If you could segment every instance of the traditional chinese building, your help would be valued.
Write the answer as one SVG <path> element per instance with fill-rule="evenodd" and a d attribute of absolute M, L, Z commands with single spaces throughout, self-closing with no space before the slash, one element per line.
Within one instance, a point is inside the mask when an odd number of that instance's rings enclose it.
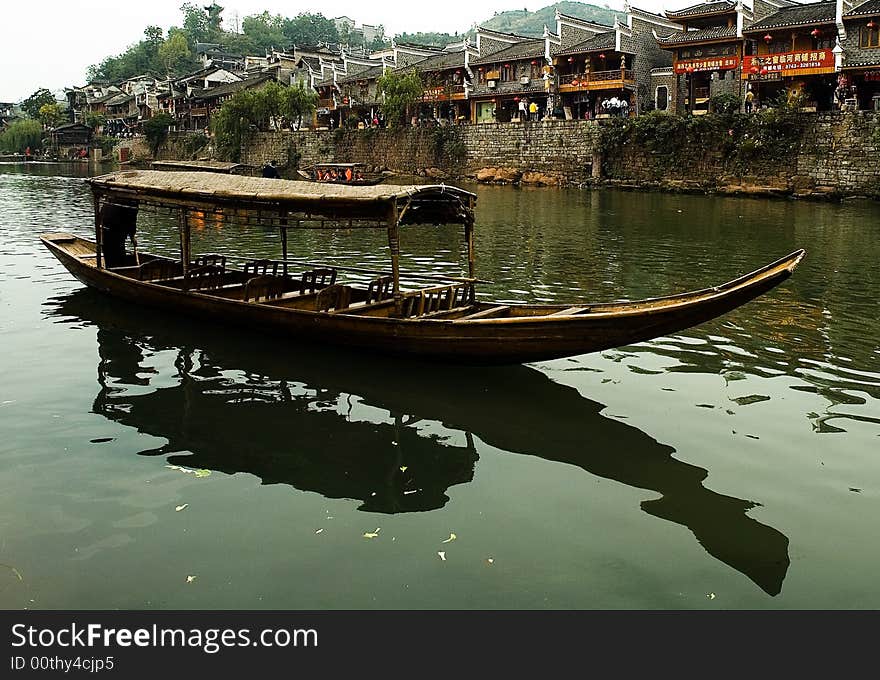
<path fill-rule="evenodd" d="M 677 112 L 705 113 L 709 111 L 711 98 L 723 94 L 733 95 L 743 101 L 747 87 L 743 80 L 743 60 L 748 48 L 744 39 L 744 31 L 763 18 L 792 3 L 788 0 L 711 0 L 677 10 L 668 10 L 663 13 L 669 21 L 679 25 L 679 29 L 672 32 L 655 31 L 657 44 L 672 53 L 675 92 L 672 98 Z"/>
<path fill-rule="evenodd" d="M 837 10 L 845 31 L 839 83 L 842 107 L 853 107 L 863 110 L 880 110 L 880 0 L 869 0 L 861 3 L 857 0 L 852 3 L 845 0 L 838 0 Z"/>
<path fill-rule="evenodd" d="M 468 97 L 471 89 L 473 76 L 469 62 L 477 56 L 476 49 L 470 46 L 468 41 L 459 44 L 447 46 L 443 53 L 429 57 L 416 63 L 411 67 L 419 73 L 424 86 L 424 92 L 416 116 L 453 123 L 468 122 L 471 118 L 471 109 Z"/>
<path fill-rule="evenodd" d="M 480 56 L 469 61 L 474 77 L 470 116 L 471 120 L 476 123 L 505 122 L 522 119 L 520 101 L 528 111 L 528 104 L 534 101 L 542 115 L 546 112 L 548 96 L 550 92 L 549 78 L 544 77 L 549 69 L 545 70 L 549 63 L 549 44 L 546 38 L 532 38 L 495 32 L 479 27 L 477 31 L 477 46 Z"/>
<path fill-rule="evenodd" d="M 836 60 L 838 31 L 837 22 L 837 3 L 832 1 L 784 7 L 742 31 L 746 39 L 741 78 L 751 85 L 758 106 L 771 103 L 783 96 L 802 95 L 804 110 L 822 111 L 834 108 L 834 95 L 837 87 Z"/>
<path fill-rule="evenodd" d="M 654 37 L 654 30 L 658 28 L 671 29 L 676 26 L 657 15 L 626 6 L 627 20 L 625 24 L 616 18 L 613 26 L 593 34 L 582 42 L 571 46 L 566 34 L 576 26 L 570 17 L 558 22 L 562 44 L 554 52 L 553 58 L 556 78 L 565 117 L 582 118 L 637 114 L 655 106 L 655 95 L 651 75 L 653 70 L 672 64 L 669 53 L 659 48 Z M 601 26 L 595 24 L 587 26 L 582 24 L 579 29 L 592 31 Z"/>

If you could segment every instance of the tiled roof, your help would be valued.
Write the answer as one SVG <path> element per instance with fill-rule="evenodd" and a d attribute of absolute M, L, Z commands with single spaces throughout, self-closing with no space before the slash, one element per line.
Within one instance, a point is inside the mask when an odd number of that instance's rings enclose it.
<path fill-rule="evenodd" d="M 433 71 L 437 71 L 454 68 L 464 68 L 464 57 L 465 53 L 461 51 L 442 54 L 427 58 L 412 65 L 417 70 L 421 72 Z"/>
<path fill-rule="evenodd" d="M 375 66 L 362 71 L 347 75 L 338 79 L 337 83 L 349 83 L 364 80 L 370 80 L 375 79 L 382 75 L 384 71 L 383 66 Z"/>
<path fill-rule="evenodd" d="M 599 50 L 611 50 L 615 49 L 616 43 L 616 31 L 609 31 L 594 36 L 587 40 L 571 47 L 556 53 L 557 55 L 561 56 Z"/>
<path fill-rule="evenodd" d="M 868 50 L 860 49 L 854 45 L 850 47 L 845 45 L 844 48 L 844 57 L 842 66 L 844 69 L 855 68 L 880 66 L 880 50 Z M 856 46 L 858 42 L 858 36 L 857 35 L 855 41 Z"/>
<path fill-rule="evenodd" d="M 834 23 L 836 14 L 836 2 L 819 2 L 783 8 L 745 29 L 744 32 L 752 32 L 768 30 L 778 28 L 830 23 Z"/>
<path fill-rule="evenodd" d="M 670 18 L 677 18 L 694 17 L 706 15 L 731 12 L 735 10 L 735 4 L 729 0 L 722 0 L 711 2 L 705 2 L 694 5 L 678 10 L 665 10 L 665 15 Z"/>
<path fill-rule="evenodd" d="M 737 36 L 736 27 L 714 27 L 710 28 L 691 31 L 680 31 L 674 32 L 666 36 L 661 36 L 656 39 L 660 45 L 672 45 L 687 44 L 721 40 L 729 38 L 734 40 Z"/>
<path fill-rule="evenodd" d="M 853 8 L 848 12 L 844 14 L 844 18 L 854 16 L 876 15 L 880 15 L 880 0 L 867 0 L 867 1 Z"/>
<path fill-rule="evenodd" d="M 484 57 L 477 58 L 469 62 L 473 65 L 488 64 L 522 59 L 543 57 L 544 53 L 544 39 L 535 39 L 515 44 Z"/>
<path fill-rule="evenodd" d="M 240 91 L 245 90 L 269 80 L 272 79 L 272 75 L 265 74 L 240 81 L 226 83 L 202 92 L 199 98 L 204 99 L 213 99 Z"/>

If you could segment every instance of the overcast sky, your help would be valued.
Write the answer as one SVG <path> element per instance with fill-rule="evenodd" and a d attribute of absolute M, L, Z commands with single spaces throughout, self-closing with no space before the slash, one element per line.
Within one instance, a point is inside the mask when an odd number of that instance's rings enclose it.
<path fill-rule="evenodd" d="M 147 25 L 158 25 L 164 29 L 181 23 L 180 6 L 184 0 L 2 0 L 0 48 L 0 101 L 20 101 L 42 86 L 54 91 L 70 86 L 84 84 L 86 69 L 106 57 L 120 53 L 129 45 L 140 40 Z M 426 31 L 455 33 L 467 30 L 472 24 L 486 21 L 497 11 L 526 8 L 533 11 L 553 3 L 548 0 L 490 0 L 483 2 L 468 0 L 413 1 L 399 2 L 352 0 L 334 0 L 322 3 L 291 0 L 220 0 L 226 27 L 230 28 L 236 12 L 239 18 L 265 10 L 291 17 L 303 11 L 319 12 L 330 18 L 343 15 L 351 17 L 359 24 L 383 24 L 387 34 Z M 635 0 L 632 5 L 652 11 L 694 4 L 695 0 Z M 622 8 L 623 0 L 597 0 L 594 4 Z M 207 1 L 195 0 L 195 4 L 211 4 Z"/>

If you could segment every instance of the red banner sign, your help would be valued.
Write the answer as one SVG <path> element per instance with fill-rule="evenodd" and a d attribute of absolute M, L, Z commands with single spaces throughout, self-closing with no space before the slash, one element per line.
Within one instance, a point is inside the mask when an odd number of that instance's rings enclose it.
<path fill-rule="evenodd" d="M 681 74 L 692 72 L 699 72 L 725 70 L 731 70 L 736 68 L 739 64 L 739 57 L 733 56 L 720 56 L 718 57 L 709 57 L 701 59 L 695 59 L 675 61 L 674 66 L 674 73 Z"/>
<path fill-rule="evenodd" d="M 880 82 L 880 70 L 875 71 L 869 71 L 864 74 L 864 81 Z"/>
<path fill-rule="evenodd" d="M 835 56 L 831 49 L 800 51 L 775 54 L 745 56 L 743 60 L 743 77 L 748 77 L 753 74 L 753 68 L 756 74 L 777 73 L 784 75 L 794 75 L 816 73 L 833 72 L 835 67 Z"/>

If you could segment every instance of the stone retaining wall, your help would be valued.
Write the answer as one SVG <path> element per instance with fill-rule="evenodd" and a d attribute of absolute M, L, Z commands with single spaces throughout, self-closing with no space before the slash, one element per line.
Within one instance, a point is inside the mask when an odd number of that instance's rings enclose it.
<path fill-rule="evenodd" d="M 786 160 L 757 158 L 733 176 L 721 150 L 686 144 L 674 162 L 640 148 L 625 147 L 616 158 L 600 158 L 597 139 L 601 121 L 557 121 L 471 125 L 430 129 L 416 128 L 256 133 L 242 151 L 242 162 L 259 166 L 272 159 L 283 165 L 302 167 L 320 161 L 358 162 L 401 173 L 426 175 L 441 179 L 466 176 L 485 181 L 561 184 L 610 181 L 629 185 L 681 190 L 808 195 L 862 194 L 880 197 L 880 116 L 874 112 L 801 114 L 809 117 L 799 150 Z"/>

